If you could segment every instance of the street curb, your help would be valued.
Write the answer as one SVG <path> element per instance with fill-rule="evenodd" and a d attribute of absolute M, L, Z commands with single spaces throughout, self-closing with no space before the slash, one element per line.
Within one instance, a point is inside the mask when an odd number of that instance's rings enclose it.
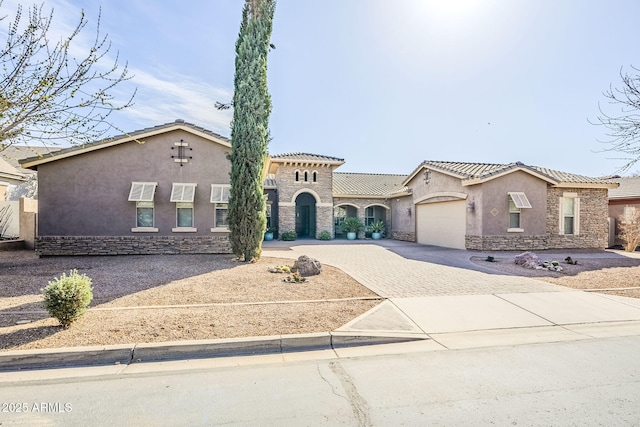
<path fill-rule="evenodd" d="M 376 334 L 339 332 L 318 333 L 240 338 L 151 343 L 80 347 L 40 350 L 20 350 L 0 352 L 0 372 L 107 365 L 126 365 L 134 363 L 241 356 L 311 351 L 358 346 L 384 344 L 431 339 L 425 334 L 404 334 L 400 333 Z"/>

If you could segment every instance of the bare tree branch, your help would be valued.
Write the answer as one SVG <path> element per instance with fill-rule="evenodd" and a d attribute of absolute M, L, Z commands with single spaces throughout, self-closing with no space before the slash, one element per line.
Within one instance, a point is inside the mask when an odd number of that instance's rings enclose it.
<path fill-rule="evenodd" d="M 622 160 L 626 162 L 619 171 L 627 171 L 640 160 L 640 69 L 630 65 L 633 74 L 626 73 L 621 67 L 620 74 L 622 84 L 620 88 L 612 85 L 603 94 L 611 107 L 605 110 L 599 102 L 600 114 L 594 124 L 607 128 L 607 139 L 600 142 L 608 146 L 603 151 L 615 151 L 623 154 Z"/>
<path fill-rule="evenodd" d="M 54 44 L 49 40 L 48 35 L 53 18 L 53 10 L 48 14 L 43 14 L 43 5 L 30 7 L 23 23 L 23 9 L 19 5 L 14 20 L 8 24 L 6 45 L 0 49 L 0 151 L 15 143 L 27 144 L 31 141 L 38 141 L 57 146 L 64 142 L 74 145 L 82 144 L 100 139 L 113 127 L 108 121 L 109 114 L 131 106 L 136 91 L 122 102 L 113 93 L 119 85 L 131 79 L 126 63 L 121 66 L 117 53 L 113 61 L 107 56 L 112 48 L 107 36 L 100 33 L 100 12 L 97 20 L 95 40 L 79 60 L 71 52 L 72 45 L 87 24 L 87 20 L 83 11 L 77 25 L 69 35 Z"/>

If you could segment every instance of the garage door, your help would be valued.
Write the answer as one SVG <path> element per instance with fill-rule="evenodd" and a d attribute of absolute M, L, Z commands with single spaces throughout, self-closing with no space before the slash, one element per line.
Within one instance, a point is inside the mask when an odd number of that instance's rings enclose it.
<path fill-rule="evenodd" d="M 417 236 L 418 243 L 452 248 L 465 249 L 466 217 L 466 203 L 463 199 L 458 201 L 452 201 L 424 204 L 416 206 Z"/>

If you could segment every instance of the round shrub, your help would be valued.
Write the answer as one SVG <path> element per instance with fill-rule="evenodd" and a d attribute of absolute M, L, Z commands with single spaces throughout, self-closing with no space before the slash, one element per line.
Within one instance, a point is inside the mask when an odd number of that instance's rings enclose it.
<path fill-rule="evenodd" d="M 42 291 L 44 299 L 43 305 L 50 315 L 58 320 L 63 327 L 67 328 L 76 320 L 85 313 L 93 298 L 92 291 L 92 282 L 90 278 L 83 274 L 79 274 L 75 269 L 70 271 L 69 276 L 64 273 L 58 278 L 54 278 Z"/>
<path fill-rule="evenodd" d="M 319 233 L 318 238 L 320 240 L 331 240 L 332 238 L 330 231 L 324 230 Z"/>
<path fill-rule="evenodd" d="M 296 240 L 297 236 L 297 233 L 294 231 L 287 231 L 281 234 L 281 239 L 284 241 L 292 241 Z"/>

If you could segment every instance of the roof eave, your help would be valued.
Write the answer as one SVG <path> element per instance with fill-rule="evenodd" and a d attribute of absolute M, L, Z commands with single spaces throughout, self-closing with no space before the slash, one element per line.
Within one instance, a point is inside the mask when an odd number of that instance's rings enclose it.
<path fill-rule="evenodd" d="M 560 182 L 552 186 L 559 188 L 573 188 L 578 187 L 583 188 L 604 189 L 617 188 L 619 185 L 616 183 L 603 183 L 583 182 L 585 183 L 579 182 Z"/>
<path fill-rule="evenodd" d="M 37 166 L 43 164 L 106 148 L 133 141 L 138 141 L 138 143 L 144 143 L 143 139 L 176 130 L 183 130 L 220 144 L 227 148 L 231 148 L 231 143 L 225 140 L 186 125 L 182 123 L 176 123 L 165 127 L 160 127 L 156 129 L 151 129 L 147 131 L 141 131 L 141 133 L 133 133 L 124 137 L 101 143 L 99 142 L 86 146 L 80 146 L 76 149 L 62 152 L 55 152 L 50 156 L 45 157 L 41 156 L 28 158 L 20 162 L 21 167 L 28 169 L 37 170 Z"/>

